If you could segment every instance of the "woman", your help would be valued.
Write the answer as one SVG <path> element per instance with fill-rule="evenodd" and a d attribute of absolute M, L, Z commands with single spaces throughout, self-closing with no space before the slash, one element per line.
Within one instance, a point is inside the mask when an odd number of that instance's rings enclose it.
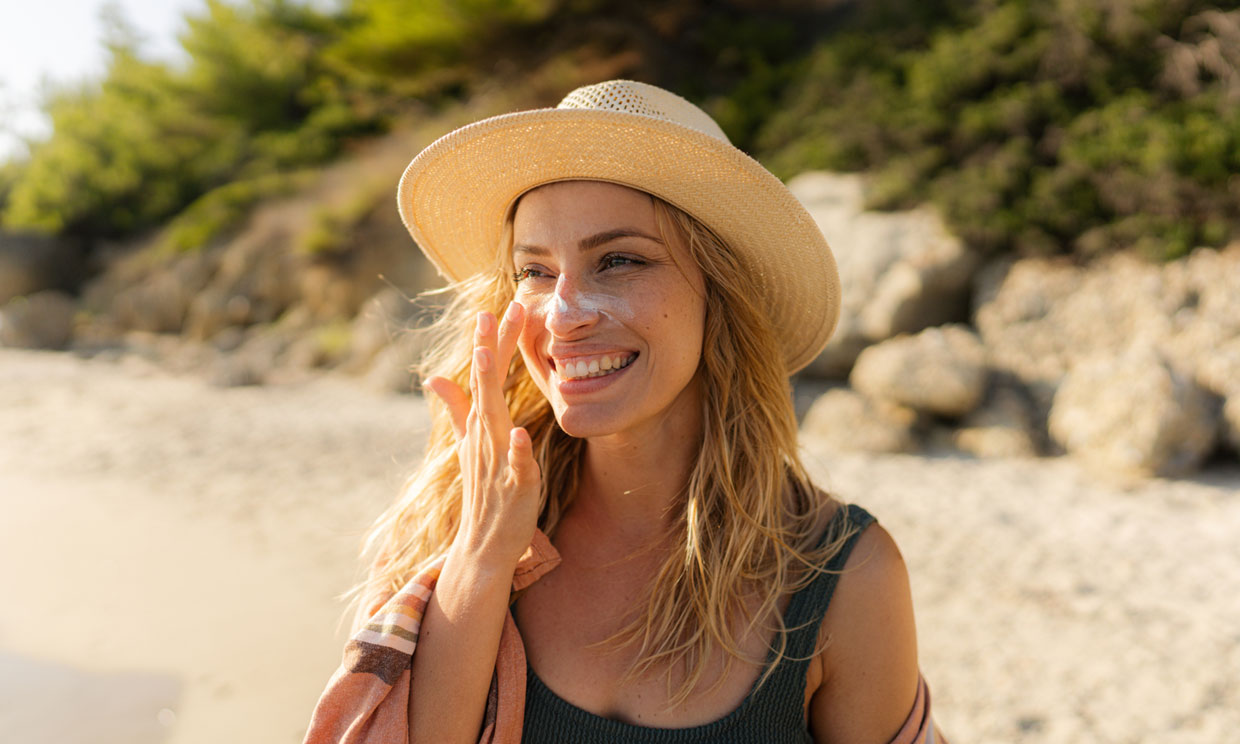
<path fill-rule="evenodd" d="M 412 236 L 457 290 L 422 370 L 425 385 L 438 399 L 426 462 L 369 537 L 377 559 L 363 590 L 363 624 L 317 710 L 307 741 L 434 741 L 587 741 L 933 742 L 926 687 L 919 677 L 908 578 L 894 541 L 862 509 L 844 506 L 813 487 L 799 460 L 787 377 L 821 352 L 838 316 L 839 288 L 834 262 L 818 228 L 780 182 L 735 148 L 702 110 L 664 90 L 639 83 L 612 81 L 574 91 L 558 108 L 495 117 L 451 133 L 417 156 L 402 179 L 398 205 Z"/>

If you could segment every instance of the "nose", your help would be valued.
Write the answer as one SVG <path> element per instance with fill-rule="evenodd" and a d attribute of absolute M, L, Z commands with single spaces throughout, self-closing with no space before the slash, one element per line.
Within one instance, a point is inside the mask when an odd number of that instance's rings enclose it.
<path fill-rule="evenodd" d="M 557 279 L 554 293 L 548 299 L 545 314 L 545 327 L 555 335 L 566 336 L 594 324 L 600 315 L 597 306 L 590 298 L 576 280 L 566 273 L 561 273 Z"/>

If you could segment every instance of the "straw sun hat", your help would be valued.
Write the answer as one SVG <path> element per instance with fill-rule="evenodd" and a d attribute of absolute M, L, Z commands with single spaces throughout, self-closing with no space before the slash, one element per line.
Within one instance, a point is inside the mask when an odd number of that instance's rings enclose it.
<path fill-rule="evenodd" d="M 580 88 L 569 94 L 556 108 L 522 111 L 488 118 L 447 134 L 422 151 L 405 170 L 398 191 L 399 212 L 409 233 L 442 275 L 455 281 L 494 268 L 504 222 L 512 203 L 527 190 L 550 182 L 587 179 L 613 182 L 656 195 L 698 219 L 744 258 L 752 270 L 754 288 L 773 321 L 789 372 L 802 368 L 821 352 L 837 323 L 840 304 L 840 285 L 836 265 L 825 238 L 806 210 L 780 181 L 749 156 L 732 146 L 719 126 L 697 106 L 659 87 L 620 79 Z"/>

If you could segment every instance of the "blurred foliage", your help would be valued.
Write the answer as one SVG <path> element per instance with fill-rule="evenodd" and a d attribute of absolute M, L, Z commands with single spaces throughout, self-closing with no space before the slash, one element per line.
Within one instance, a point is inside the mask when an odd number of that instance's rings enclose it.
<path fill-rule="evenodd" d="M 21 175 L 21 167 L 19 163 L 15 162 L 0 163 L 0 214 L 9 200 L 9 196 Z"/>
<path fill-rule="evenodd" d="M 206 0 L 202 11 L 189 15 L 180 41 L 186 60 L 173 64 L 145 60 L 136 34 L 113 10 L 107 42 L 110 60 L 100 83 L 56 91 L 44 104 L 54 129 L 47 141 L 31 143 L 29 156 L 0 170 L 0 222 L 5 228 L 68 235 L 90 240 L 122 237 L 169 225 L 160 242 L 165 249 L 193 250 L 237 224 L 258 200 L 289 190 L 288 175 L 338 156 L 350 139 L 382 131 L 394 120 L 467 95 L 469 87 L 502 63 L 517 71 L 522 63 L 609 37 L 618 55 L 628 43 L 650 50 L 692 48 L 688 55 L 670 54 L 679 64 L 715 52 L 721 39 L 744 50 L 742 70 L 731 62 L 732 81 L 764 68 L 767 52 L 787 41 L 771 23 L 756 27 L 763 44 L 749 45 L 751 33 L 720 20 L 737 16 L 730 6 L 700 0 L 665 3 L 648 0 L 348 0 L 333 7 L 301 0 Z M 755 130 L 752 100 L 770 101 L 770 75 L 746 84 L 755 93 L 726 117 L 736 129 Z M 331 250 L 355 216 L 332 214 L 313 233 L 309 251 Z M 677 29 L 707 27 L 678 41 Z"/>
<path fill-rule="evenodd" d="M 593 59 L 639 60 L 606 68 L 670 87 L 707 108 L 735 143 L 785 177 L 809 168 L 870 171 L 872 205 L 892 209 L 932 200 L 964 239 L 980 249 L 1089 256 L 1123 247 L 1168 259 L 1201 244 L 1217 245 L 1235 233 L 1240 210 L 1240 3 L 1193 0 L 778 0 L 344 0 L 332 7 L 306 0 L 208 0 L 181 36 L 186 61 L 174 65 L 144 61 L 132 32 L 118 21 L 109 36 L 110 63 L 100 85 L 59 91 L 46 102 L 54 133 L 21 161 L 0 166 L 0 219 L 4 227 L 94 238 L 120 237 L 167 225 L 160 243 L 169 250 L 193 250 L 237 226 L 257 201 L 294 190 L 313 166 L 339 156 L 351 141 L 475 92 L 489 79 L 521 85 L 521 71 L 546 63 L 575 64 L 577 50 L 589 48 Z M 366 196 L 318 211 L 301 248 L 309 253 L 341 251 L 372 200 Z"/>
<path fill-rule="evenodd" d="M 379 124 L 374 114 L 350 101 L 337 75 L 325 65 L 323 50 L 336 39 L 335 21 L 319 12 L 284 0 L 256 0 L 249 6 L 233 6 L 219 0 L 208 0 L 201 15 L 190 16 L 181 43 L 189 58 L 183 69 L 142 60 L 128 30 L 115 28 L 109 41 L 110 65 L 100 86 L 58 92 L 45 104 L 54 126 L 50 140 L 34 144 L 4 204 L 3 222 L 7 227 L 90 237 L 118 237 L 158 225 L 205 194 L 235 181 L 246 181 L 324 161 L 337 153 L 345 136 L 371 131 Z"/>
<path fill-rule="evenodd" d="M 747 149 L 771 112 L 779 103 L 779 93 L 795 80 L 803 68 L 806 46 L 796 26 L 779 17 L 758 18 L 744 20 L 717 14 L 702 25 L 700 42 L 702 55 L 712 60 L 717 74 L 726 74 L 724 85 L 725 94 L 714 99 L 707 108 L 732 142 L 743 149 Z"/>
<path fill-rule="evenodd" d="M 174 253 L 196 249 L 223 235 L 239 225 L 255 206 L 262 201 L 291 193 L 312 180 L 314 173 L 308 169 L 291 173 L 281 172 L 270 173 L 247 179 L 233 181 L 208 192 L 194 201 L 172 219 L 160 236 L 159 249 L 165 252 Z"/>
<path fill-rule="evenodd" d="M 1235 232 L 1240 214 L 1240 68 L 1240 3 L 1210 3 L 1191 0 L 938 0 L 916 4 L 877 0 L 860 8 L 846 28 L 824 39 L 809 56 L 804 73 L 782 91 L 754 145 L 765 161 L 784 177 L 808 168 L 873 171 L 871 204 L 894 209 L 929 200 L 938 205 L 954 228 L 975 247 L 1031 253 L 1073 252 L 1083 257 L 1132 247 L 1154 258 L 1171 259 L 1199 245 L 1218 245 Z"/>
<path fill-rule="evenodd" d="M 313 337 L 317 355 L 328 363 L 335 363 L 345 358 L 349 351 L 353 340 L 353 327 L 351 322 L 341 319 L 337 319 L 320 326 L 315 331 Z"/>
<path fill-rule="evenodd" d="M 348 250 L 350 241 L 356 228 L 379 208 L 390 208 L 392 184 L 386 181 L 374 181 L 355 191 L 341 203 L 320 205 L 313 213 L 310 226 L 302 235 L 298 249 L 304 254 L 321 256 L 340 253 Z"/>
<path fill-rule="evenodd" d="M 552 5 L 547 0 L 353 0 L 339 19 L 341 30 L 338 41 L 328 50 L 327 56 L 354 84 L 372 91 L 384 91 L 398 95 L 423 95 L 430 92 L 425 80 L 427 75 L 440 80 L 453 73 L 452 68 L 474 59 L 499 35 L 544 19 Z"/>

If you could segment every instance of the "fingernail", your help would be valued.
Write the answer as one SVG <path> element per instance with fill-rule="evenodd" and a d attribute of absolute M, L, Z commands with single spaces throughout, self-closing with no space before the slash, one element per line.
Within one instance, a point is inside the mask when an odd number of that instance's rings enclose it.
<path fill-rule="evenodd" d="M 488 355 L 484 349 L 475 349 L 474 360 L 475 358 L 475 364 L 480 372 L 484 372 L 488 371 L 490 364 Z"/>
<path fill-rule="evenodd" d="M 477 321 L 477 330 L 479 334 L 484 335 L 489 334 L 492 330 L 492 319 L 490 314 L 484 312 L 478 314 Z"/>
<path fill-rule="evenodd" d="M 511 322 L 515 320 L 518 314 L 519 305 L 512 301 L 508 306 L 505 313 L 505 319 Z"/>

